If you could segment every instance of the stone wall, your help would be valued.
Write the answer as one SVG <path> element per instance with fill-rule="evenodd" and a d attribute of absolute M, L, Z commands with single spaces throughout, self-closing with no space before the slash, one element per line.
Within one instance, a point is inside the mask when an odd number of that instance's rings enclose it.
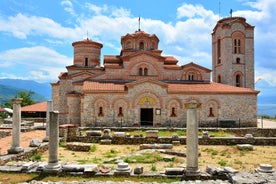
<path fill-rule="evenodd" d="M 0 138 L 5 138 L 3 137 L 11 136 L 11 131 L 9 130 L 0 130 Z"/>

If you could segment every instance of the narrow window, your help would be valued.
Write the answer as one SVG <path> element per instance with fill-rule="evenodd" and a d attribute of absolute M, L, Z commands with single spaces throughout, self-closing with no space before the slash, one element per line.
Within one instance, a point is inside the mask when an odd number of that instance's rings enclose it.
<path fill-rule="evenodd" d="M 218 81 L 217 79 L 218 83 L 221 83 L 221 77 L 222 76 L 218 75 Z"/>
<path fill-rule="evenodd" d="M 217 60 L 217 64 L 220 64 L 221 62 L 221 41 L 222 40 L 218 39 L 217 48 L 217 56 L 218 56 Z"/>
<path fill-rule="evenodd" d="M 193 75 L 189 75 L 188 78 L 188 80 L 194 80 L 194 76 Z"/>
<path fill-rule="evenodd" d="M 139 76 L 142 76 L 143 74 L 143 69 L 141 68 L 139 68 Z"/>
<path fill-rule="evenodd" d="M 85 65 L 87 68 L 88 64 L 88 58 L 86 56 L 85 61 Z"/>
<path fill-rule="evenodd" d="M 241 78 L 239 74 L 237 75 L 236 76 L 236 87 L 240 87 L 242 85 L 240 84 L 241 80 L 240 82 Z"/>
<path fill-rule="evenodd" d="M 238 58 L 240 57 L 236 58 L 236 63 L 239 64 L 240 64 L 240 58 Z"/>
<path fill-rule="evenodd" d="M 140 42 L 139 44 L 139 48 L 140 50 L 144 50 L 144 42 Z"/>
<path fill-rule="evenodd" d="M 211 106 L 209 109 L 209 115 L 207 116 L 211 117 L 214 117 L 213 110 L 213 108 Z"/>
<path fill-rule="evenodd" d="M 99 117 L 103 117 L 104 116 L 103 111 L 103 107 L 99 107 L 99 111 L 98 115 Z"/>
<path fill-rule="evenodd" d="M 173 117 L 176 117 L 175 107 L 172 107 L 171 111 L 171 115 L 169 116 Z"/>
<path fill-rule="evenodd" d="M 148 69 L 146 68 L 144 68 L 144 75 L 147 76 L 148 74 Z"/>
<path fill-rule="evenodd" d="M 119 107 L 119 110 L 118 117 L 122 117 L 123 115 L 123 111 L 122 107 Z"/>
<path fill-rule="evenodd" d="M 237 54 L 241 53 L 241 40 L 239 39 L 234 39 L 234 53 Z"/>

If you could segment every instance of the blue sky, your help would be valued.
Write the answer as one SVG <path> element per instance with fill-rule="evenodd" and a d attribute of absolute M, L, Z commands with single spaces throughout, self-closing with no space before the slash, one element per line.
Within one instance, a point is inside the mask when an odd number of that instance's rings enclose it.
<path fill-rule="evenodd" d="M 87 35 L 91 39 L 103 43 L 102 56 L 111 54 L 118 55 L 121 49 L 120 40 L 121 36 L 131 33 L 138 29 L 138 17 L 141 16 L 141 29 L 149 33 L 154 33 L 160 38 L 159 49 L 163 50 L 163 55 L 174 55 L 179 61 L 179 66 L 192 61 L 211 70 L 211 35 L 213 27 L 220 18 L 228 17 L 231 8 L 234 16 L 244 16 L 250 24 L 255 26 L 255 73 L 256 81 L 260 76 L 262 80 L 256 83 L 256 89 L 261 91 L 259 96 L 268 98 L 268 103 L 276 104 L 276 49 L 276 0 L 257 0 L 253 1 L 243 0 L 154 0 L 96 0 L 92 1 L 78 0 L 49 0 L 45 1 L 37 0 L 0 0 L 0 78 L 12 78 L 34 80 L 40 82 L 55 82 L 60 72 L 66 71 L 65 66 L 73 64 L 73 53 L 72 42 L 84 39 Z"/>

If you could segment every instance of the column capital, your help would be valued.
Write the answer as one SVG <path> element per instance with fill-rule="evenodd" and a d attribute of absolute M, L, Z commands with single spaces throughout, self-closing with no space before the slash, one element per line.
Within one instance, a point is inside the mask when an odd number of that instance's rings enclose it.
<path fill-rule="evenodd" d="M 195 109 L 200 107 L 201 105 L 201 103 L 193 102 L 189 102 L 191 103 L 186 103 L 184 104 L 186 109 Z"/>
<path fill-rule="evenodd" d="M 21 104 L 23 100 L 23 98 L 12 98 L 10 99 L 13 104 Z"/>

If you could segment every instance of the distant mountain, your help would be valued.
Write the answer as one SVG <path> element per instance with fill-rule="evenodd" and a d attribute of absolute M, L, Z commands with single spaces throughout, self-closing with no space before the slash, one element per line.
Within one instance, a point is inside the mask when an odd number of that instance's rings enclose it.
<path fill-rule="evenodd" d="M 33 91 L 35 94 L 31 97 L 36 101 L 43 101 L 47 100 L 51 98 L 51 87 L 50 83 L 39 83 L 34 81 L 28 80 L 8 79 L 0 79 L 0 103 L 6 102 L 10 100 L 10 98 L 13 98 L 18 92 L 23 91 Z"/>

